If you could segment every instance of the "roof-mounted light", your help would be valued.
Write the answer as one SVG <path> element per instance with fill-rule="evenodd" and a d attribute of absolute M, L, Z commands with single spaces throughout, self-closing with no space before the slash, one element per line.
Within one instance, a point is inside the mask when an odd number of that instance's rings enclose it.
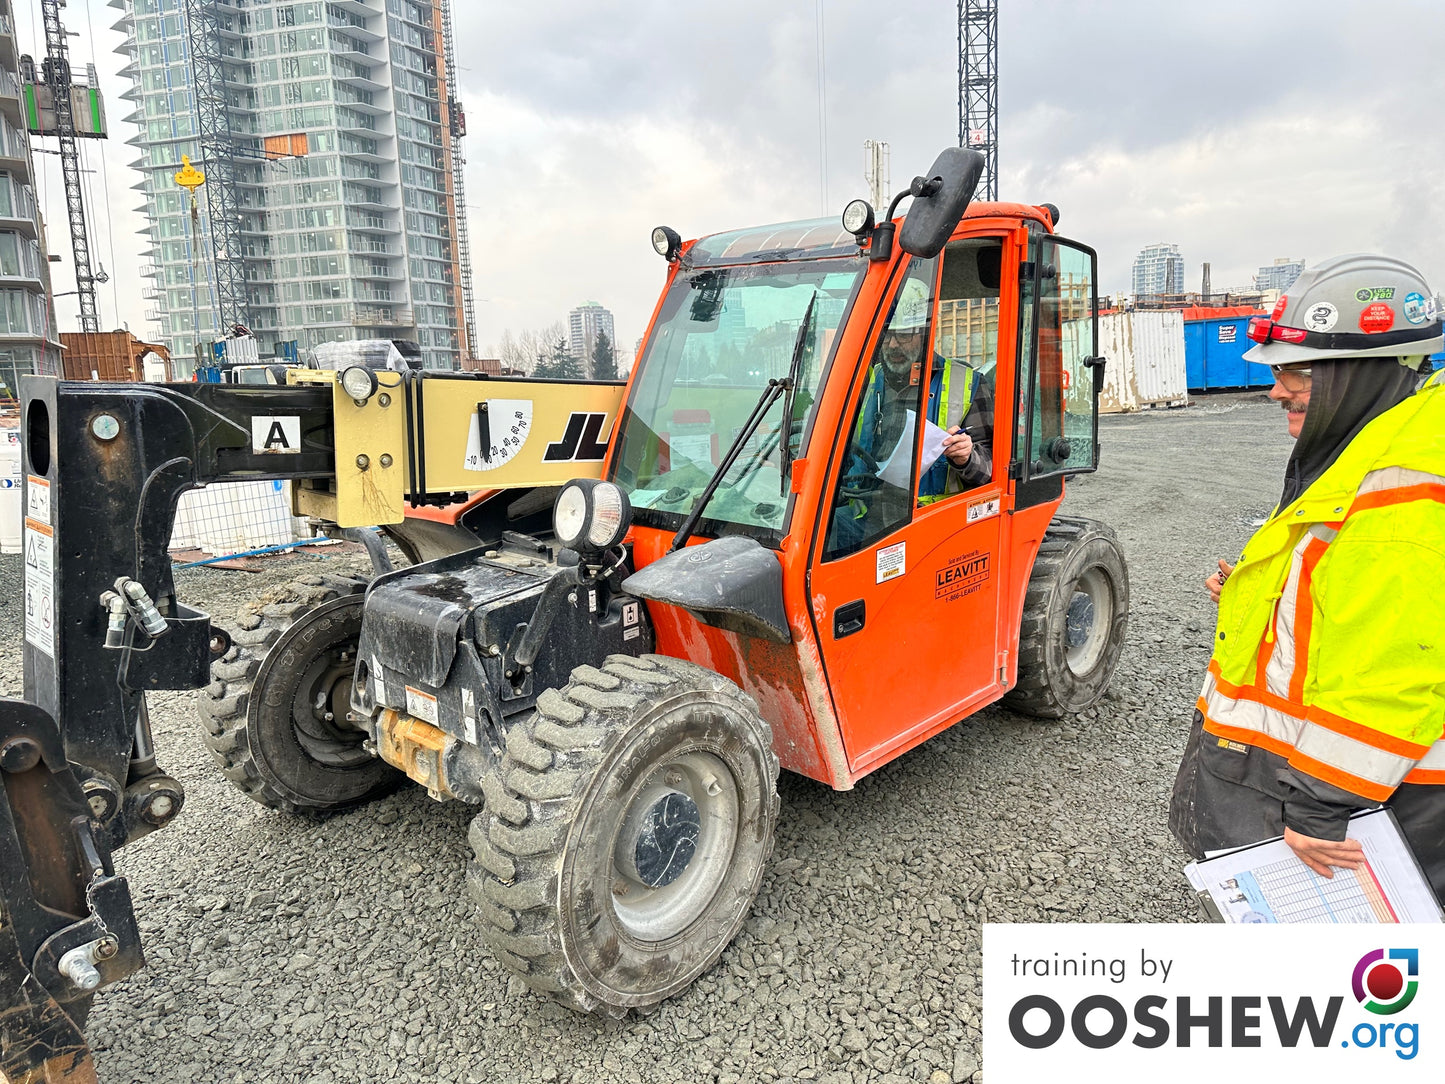
<path fill-rule="evenodd" d="M 678 232 L 666 226 L 658 226 L 652 231 L 651 240 L 655 251 L 670 262 L 674 261 L 677 257 L 681 246 L 681 237 Z"/>
<path fill-rule="evenodd" d="M 864 235 L 871 232 L 875 224 L 875 213 L 873 207 L 864 199 L 855 199 L 846 206 L 842 216 L 842 224 L 845 231 L 857 237 L 862 241 Z"/>

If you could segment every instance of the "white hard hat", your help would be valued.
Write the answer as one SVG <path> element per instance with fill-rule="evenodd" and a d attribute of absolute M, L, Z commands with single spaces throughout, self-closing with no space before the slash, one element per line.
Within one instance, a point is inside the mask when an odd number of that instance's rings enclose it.
<path fill-rule="evenodd" d="M 1247 335 L 1258 344 L 1244 354 L 1244 360 L 1269 365 L 1352 358 L 1395 357 L 1413 368 L 1421 356 L 1437 352 L 1443 347 L 1441 302 L 1415 268 L 1399 260 L 1375 255 L 1354 254 L 1331 258 L 1305 271 L 1279 300 L 1270 316 L 1251 319 Z"/>

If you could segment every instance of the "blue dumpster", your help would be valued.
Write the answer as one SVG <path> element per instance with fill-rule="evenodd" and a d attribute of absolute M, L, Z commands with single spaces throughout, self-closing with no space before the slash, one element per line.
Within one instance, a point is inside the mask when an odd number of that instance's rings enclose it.
<path fill-rule="evenodd" d="M 1213 318 L 1187 319 L 1184 325 L 1186 376 L 1189 391 L 1200 391 L 1227 388 L 1269 387 L 1274 382 L 1268 366 L 1245 362 L 1242 355 L 1254 344 L 1246 336 L 1251 315 L 1235 315 Z"/>

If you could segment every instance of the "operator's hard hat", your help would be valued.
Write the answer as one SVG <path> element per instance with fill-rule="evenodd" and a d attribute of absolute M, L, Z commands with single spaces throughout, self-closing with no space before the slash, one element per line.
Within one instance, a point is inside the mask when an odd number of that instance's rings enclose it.
<path fill-rule="evenodd" d="M 928 325 L 931 305 L 931 283 L 910 275 L 900 289 L 888 327 L 889 332 L 908 332 L 925 330 Z"/>
<path fill-rule="evenodd" d="M 1245 360 L 1268 365 L 1351 358 L 1394 357 L 1414 368 L 1423 356 L 1438 352 L 1443 347 L 1441 302 L 1415 268 L 1402 261 L 1378 255 L 1354 254 L 1330 258 L 1303 272 L 1276 305 L 1270 316 L 1251 319 L 1247 336 L 1258 344 L 1244 355 Z"/>

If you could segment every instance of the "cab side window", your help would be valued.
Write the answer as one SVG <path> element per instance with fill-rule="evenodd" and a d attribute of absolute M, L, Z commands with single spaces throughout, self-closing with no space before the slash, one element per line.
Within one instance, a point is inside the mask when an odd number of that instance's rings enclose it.
<path fill-rule="evenodd" d="M 925 464 L 919 481 L 918 504 L 928 505 L 993 481 L 994 387 L 998 359 L 999 305 L 1002 238 L 974 238 L 950 244 L 945 250 L 939 290 L 938 331 L 929 384 L 928 421 L 952 437 L 936 460 Z M 935 447 L 925 438 L 925 453 Z M 966 443 L 955 434 L 967 435 Z"/>
<path fill-rule="evenodd" d="M 863 393 L 847 431 L 849 436 L 824 547 L 825 561 L 855 553 L 908 523 L 913 512 L 917 422 L 931 349 L 931 337 L 937 258 L 913 260 L 898 290 L 863 381 Z"/>

